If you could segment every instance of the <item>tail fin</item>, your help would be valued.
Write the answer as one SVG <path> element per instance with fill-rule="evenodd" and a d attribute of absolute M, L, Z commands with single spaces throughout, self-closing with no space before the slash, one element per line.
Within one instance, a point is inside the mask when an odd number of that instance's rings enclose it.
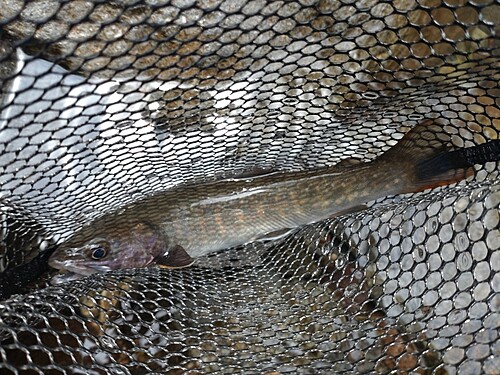
<path fill-rule="evenodd" d="M 379 160 L 389 163 L 399 162 L 406 175 L 410 176 L 405 183 L 405 192 L 416 192 L 457 182 L 473 174 L 473 165 L 487 162 L 500 160 L 500 140 L 492 141 L 475 147 L 459 149 L 452 151 L 449 147 L 450 136 L 443 132 L 442 127 L 431 120 L 425 120 L 409 132 L 391 149 L 382 156 Z"/>

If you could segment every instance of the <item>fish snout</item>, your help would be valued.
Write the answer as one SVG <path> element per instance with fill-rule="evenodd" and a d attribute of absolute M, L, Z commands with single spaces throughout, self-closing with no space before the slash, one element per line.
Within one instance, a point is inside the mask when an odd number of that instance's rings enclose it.
<path fill-rule="evenodd" d="M 76 258 L 78 253 L 78 248 L 59 248 L 49 257 L 48 262 L 49 266 L 58 269 L 64 268 L 64 264 L 71 260 Z"/>
<path fill-rule="evenodd" d="M 89 275 L 95 273 L 99 271 L 89 267 L 89 261 L 85 259 L 83 249 L 78 247 L 74 248 L 59 248 L 49 257 L 48 261 L 48 265 L 53 268 L 63 271 L 72 272 L 81 275 Z"/>

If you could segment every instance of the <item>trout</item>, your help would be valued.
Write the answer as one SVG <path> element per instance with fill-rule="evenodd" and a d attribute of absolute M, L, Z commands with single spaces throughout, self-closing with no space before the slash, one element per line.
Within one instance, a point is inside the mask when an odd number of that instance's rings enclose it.
<path fill-rule="evenodd" d="M 117 211 L 104 215 L 78 231 L 60 246 L 49 259 L 49 266 L 68 273 L 53 279 L 53 284 L 96 273 L 125 268 L 137 268 L 155 265 L 174 268 L 186 267 L 192 264 L 193 259 L 216 251 L 251 242 L 270 234 L 284 231 L 349 212 L 362 204 L 385 196 L 417 192 L 457 182 L 472 174 L 475 161 L 498 160 L 498 140 L 495 144 L 497 154 L 484 156 L 484 150 L 489 151 L 488 143 L 476 147 L 483 147 L 483 151 L 471 152 L 471 148 L 452 151 L 447 146 L 449 139 L 433 121 L 427 120 L 411 130 L 392 148 L 373 161 L 358 164 L 346 163 L 321 170 L 293 173 L 275 173 L 253 178 L 234 178 L 192 186 L 178 187 L 143 198 Z"/>

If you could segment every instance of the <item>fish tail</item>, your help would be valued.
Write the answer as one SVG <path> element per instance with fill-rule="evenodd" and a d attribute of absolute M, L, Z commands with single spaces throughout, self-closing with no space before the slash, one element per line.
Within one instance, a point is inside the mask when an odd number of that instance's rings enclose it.
<path fill-rule="evenodd" d="M 450 149 L 450 137 L 444 132 L 442 127 L 431 120 L 426 120 L 411 130 L 391 149 L 382 156 L 380 160 L 392 166 L 392 171 L 406 176 L 402 192 L 416 192 L 458 182 L 472 175 L 474 171 L 472 167 L 476 164 L 482 164 L 488 161 L 496 161 L 500 159 L 499 151 L 500 147 L 499 141 L 493 141 L 474 147 L 455 150 Z"/>
<path fill-rule="evenodd" d="M 426 159 L 419 161 L 416 166 L 414 184 L 419 190 L 423 190 L 440 186 L 447 185 L 458 182 L 472 175 L 474 170 L 472 169 L 473 164 L 469 164 L 461 152 L 455 151 L 445 151 Z"/>

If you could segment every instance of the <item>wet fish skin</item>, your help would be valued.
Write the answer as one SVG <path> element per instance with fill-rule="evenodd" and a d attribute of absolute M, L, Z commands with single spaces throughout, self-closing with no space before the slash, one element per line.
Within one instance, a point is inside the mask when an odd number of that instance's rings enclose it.
<path fill-rule="evenodd" d="M 97 272 L 106 272 L 111 270 L 124 268 L 145 267 L 151 264 L 155 258 L 163 255 L 168 247 L 163 236 L 157 230 L 155 226 L 146 222 L 129 222 L 113 228 L 109 228 L 107 233 L 88 240 L 80 236 L 85 232 L 77 233 L 72 240 L 78 242 L 78 246 L 64 245 L 56 250 L 64 256 L 50 256 L 49 265 L 54 268 L 65 270 L 75 275 L 55 276 L 54 283 L 63 282 L 81 277 L 93 274 Z M 104 252 L 104 257 L 96 260 L 94 255 L 96 251 Z M 80 238 L 84 241 L 79 244 Z"/>
<path fill-rule="evenodd" d="M 49 262 L 52 267 L 82 275 L 122 268 L 144 267 L 157 263 L 174 267 L 179 265 L 175 257 L 167 259 L 162 254 L 169 254 L 175 249 L 184 249 L 191 257 L 197 257 L 219 250 L 253 241 L 268 233 L 296 227 L 343 213 L 368 201 L 389 195 L 414 192 L 459 181 L 471 174 L 472 161 L 463 159 L 462 154 L 450 152 L 445 146 L 445 142 L 434 135 L 442 128 L 429 120 L 411 130 L 398 144 L 374 161 L 347 167 L 334 167 L 319 171 L 296 173 L 277 173 L 252 179 L 237 179 L 220 181 L 194 186 L 181 187 L 153 195 L 140 200 L 115 213 L 105 215 L 79 231 L 54 253 Z M 100 240 L 108 246 L 106 258 L 93 260 L 90 252 Z"/>

